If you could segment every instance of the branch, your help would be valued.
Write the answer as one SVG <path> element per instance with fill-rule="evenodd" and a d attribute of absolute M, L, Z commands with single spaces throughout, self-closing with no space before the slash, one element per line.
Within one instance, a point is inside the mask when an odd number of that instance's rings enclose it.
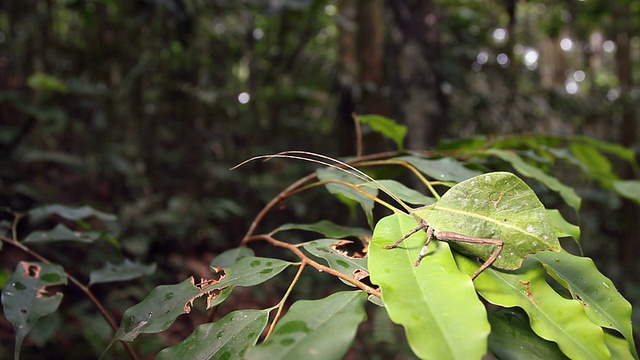
<path fill-rule="evenodd" d="M 321 264 L 308 257 L 299 249 L 297 245 L 287 243 L 278 240 L 269 235 L 263 234 L 259 235 L 254 235 L 245 239 L 244 243 L 260 240 L 265 241 L 275 246 L 287 249 L 291 251 L 305 263 L 313 267 L 319 271 L 327 273 L 342 279 L 350 283 L 371 295 L 381 297 L 379 290 L 375 289 L 368 285 L 331 268 Z"/>

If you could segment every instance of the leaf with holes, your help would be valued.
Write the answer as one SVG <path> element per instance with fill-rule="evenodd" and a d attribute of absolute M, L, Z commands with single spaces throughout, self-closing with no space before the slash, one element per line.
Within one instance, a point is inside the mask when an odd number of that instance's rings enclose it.
<path fill-rule="evenodd" d="M 459 183 L 448 190 L 435 204 L 415 210 L 414 215 L 418 220 L 425 219 L 432 228 L 441 231 L 448 231 L 479 238 L 499 239 L 505 242 L 502 251 L 492 266 L 503 269 L 516 269 L 520 267 L 524 258 L 528 255 L 543 250 L 559 251 L 561 248 L 546 210 L 533 191 L 519 177 L 507 172 L 495 172 L 478 176 Z M 487 260 L 494 250 L 494 246 L 451 241 L 451 246 L 458 251 L 471 257 Z"/>
<path fill-rule="evenodd" d="M 207 309 L 224 301 L 236 286 L 253 286 L 265 282 L 278 274 L 293 263 L 276 259 L 248 256 L 242 258 L 227 268 L 215 268 L 218 279 L 203 280 L 200 284 L 195 284 L 192 277 L 179 284 L 157 287 L 141 302 L 128 309 L 123 316 L 120 326 L 115 336 L 116 339 L 124 341 L 132 341 L 141 333 L 156 333 L 165 330 L 170 327 L 179 315 L 190 312 L 193 303 L 198 297 L 207 296 Z"/>
<path fill-rule="evenodd" d="M 48 287 L 67 283 L 67 279 L 61 266 L 54 264 L 22 261 L 17 266 L 13 274 L 8 278 L 2 293 L 2 301 L 5 318 L 12 323 L 16 332 L 15 357 L 18 358 L 23 340 L 35 324 L 38 319 L 56 311 L 62 300 L 63 294 L 59 292 L 50 293 Z"/>
<path fill-rule="evenodd" d="M 267 325 L 270 309 L 264 310 L 240 310 L 232 312 L 215 322 L 203 324 L 197 327 L 193 333 L 185 339 L 177 344 L 163 350 L 157 355 L 156 360 L 189 359 L 241 359 L 248 347 L 255 345 L 259 337 Z"/>
<path fill-rule="evenodd" d="M 368 274 L 366 263 L 366 258 L 360 257 L 349 256 L 343 251 L 339 250 L 339 246 L 342 244 L 339 240 L 333 239 L 319 239 L 313 241 L 307 242 L 303 244 L 304 249 L 311 253 L 313 255 L 325 259 L 331 268 L 351 277 L 358 279 L 369 275 Z M 354 285 L 343 280 L 346 285 L 354 286 Z"/>
<path fill-rule="evenodd" d="M 360 291 L 337 292 L 321 300 L 302 300 L 295 302 L 284 316 L 280 319 L 271 335 L 265 342 L 248 350 L 244 358 L 248 360 L 266 359 L 270 360 L 285 359 L 343 359 L 354 339 L 358 325 L 367 318 L 364 308 L 366 301 L 366 293 Z"/>

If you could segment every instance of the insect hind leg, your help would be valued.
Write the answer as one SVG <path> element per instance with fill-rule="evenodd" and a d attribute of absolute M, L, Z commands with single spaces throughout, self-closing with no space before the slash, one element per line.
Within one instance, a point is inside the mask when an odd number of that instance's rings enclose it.
<path fill-rule="evenodd" d="M 394 244 L 390 245 L 385 245 L 384 248 L 387 249 L 393 249 L 395 248 L 401 243 L 409 237 L 417 232 L 418 232 L 425 229 L 430 229 L 430 228 L 425 220 L 421 220 L 420 224 L 409 232 L 396 241 Z M 430 240 L 431 239 L 427 239 L 427 245 Z"/>
<path fill-rule="evenodd" d="M 434 231 L 433 236 L 440 240 L 464 242 L 477 244 L 494 245 L 495 248 L 491 255 L 484 262 L 472 276 L 472 280 L 474 279 L 495 261 L 499 255 L 503 248 L 504 242 L 498 239 L 478 238 L 460 234 L 459 233 L 444 231 Z"/>

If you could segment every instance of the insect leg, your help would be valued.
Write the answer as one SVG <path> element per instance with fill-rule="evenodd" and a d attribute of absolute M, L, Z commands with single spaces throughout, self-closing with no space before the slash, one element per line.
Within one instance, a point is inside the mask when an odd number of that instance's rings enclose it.
<path fill-rule="evenodd" d="M 493 252 L 490 256 L 478 269 L 472 276 L 472 280 L 476 278 L 479 274 L 492 264 L 497 258 L 501 251 L 502 251 L 504 242 L 498 239 L 478 238 L 447 231 L 435 231 L 434 229 L 433 234 L 436 238 L 440 240 L 465 242 L 470 243 L 492 245 L 496 246 Z"/>
<path fill-rule="evenodd" d="M 423 258 L 426 257 L 427 253 L 427 249 L 430 242 L 434 236 L 434 229 L 430 227 L 427 227 L 427 238 L 425 243 L 420 252 L 418 257 L 414 263 L 414 266 L 418 267 L 420 263 Z"/>
<path fill-rule="evenodd" d="M 429 228 L 429 227 L 425 220 L 422 220 L 419 225 L 415 228 L 413 229 L 402 237 L 393 244 L 384 246 L 387 249 L 391 249 L 395 248 L 401 243 L 409 237 L 419 231 L 425 229 Z M 428 243 L 429 239 L 427 242 Z"/>

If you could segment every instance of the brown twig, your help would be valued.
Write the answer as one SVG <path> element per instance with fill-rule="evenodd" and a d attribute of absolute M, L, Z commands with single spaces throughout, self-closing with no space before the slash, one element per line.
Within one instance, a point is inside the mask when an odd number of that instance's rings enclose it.
<path fill-rule="evenodd" d="M 103 317 L 114 331 L 118 331 L 118 327 L 114 320 L 108 312 L 87 286 L 86 286 L 75 277 L 63 269 L 65 276 L 83 292 L 96 307 Z M 51 263 L 51 261 L 18 241 L 17 234 L 17 227 L 19 220 L 25 215 L 21 214 L 16 214 L 12 226 L 12 238 L 1 236 L 0 240 L 5 242 L 21 250 L 36 259 L 44 263 Z M 122 342 L 133 360 L 138 359 L 137 355 L 129 343 Z"/>
<path fill-rule="evenodd" d="M 304 262 L 318 270 L 318 271 L 327 273 L 342 279 L 361 289 L 369 294 L 379 297 L 381 296 L 380 292 L 372 287 L 342 273 L 329 267 L 323 265 L 306 256 L 296 245 L 277 240 L 269 235 L 261 234 L 259 235 L 253 235 L 245 239 L 245 244 L 249 242 L 259 240 L 266 241 L 272 245 L 290 250 Z"/>

